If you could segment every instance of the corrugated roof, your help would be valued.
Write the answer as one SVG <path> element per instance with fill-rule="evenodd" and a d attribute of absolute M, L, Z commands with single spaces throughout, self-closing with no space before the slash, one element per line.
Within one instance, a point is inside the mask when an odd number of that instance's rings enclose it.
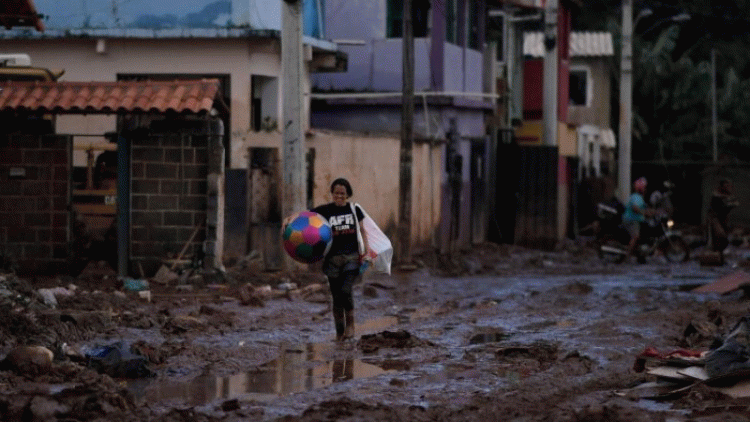
<path fill-rule="evenodd" d="M 220 83 L 218 79 L 201 79 L 203 80 L 155 81 L 89 82 L 12 82 L 0 83 L 0 111 L 30 111 L 59 114 L 66 113 L 106 114 L 127 113 L 161 113 L 170 112 L 194 114 L 208 113 L 212 110 L 219 91 Z"/>
<path fill-rule="evenodd" d="M 46 30 L 42 33 L 28 33 L 28 31 L 12 31 L 0 32 L 0 39 L 57 39 L 88 38 L 93 37 L 110 39 L 188 39 L 192 38 L 201 39 L 228 39 L 267 38 L 280 39 L 280 31 L 272 29 L 232 28 L 179 28 L 157 29 L 133 28 L 76 28 L 74 29 L 52 29 Z M 338 47 L 334 42 L 303 35 L 302 40 L 304 44 L 323 51 L 337 51 Z"/>
<path fill-rule="evenodd" d="M 33 0 L 0 0 L 0 25 L 8 29 L 15 27 L 33 27 L 39 31 L 44 31 L 44 26 L 41 17 L 37 12 Z"/>
<path fill-rule="evenodd" d="M 612 37 L 611 33 L 605 32 L 572 32 L 570 35 L 570 57 L 591 57 L 614 56 L 614 51 Z M 523 50 L 524 54 L 534 57 L 544 57 L 543 32 L 526 32 L 524 36 Z"/>

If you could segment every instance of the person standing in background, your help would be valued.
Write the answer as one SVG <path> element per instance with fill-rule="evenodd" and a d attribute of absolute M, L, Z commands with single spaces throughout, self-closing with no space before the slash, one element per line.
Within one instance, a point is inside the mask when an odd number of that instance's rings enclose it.
<path fill-rule="evenodd" d="M 719 254 L 722 265 L 724 261 L 723 251 L 728 246 L 729 220 L 730 211 L 740 204 L 733 195 L 733 184 L 731 180 L 727 179 L 721 179 L 718 184 L 717 188 L 713 191 L 708 210 L 708 218 L 709 242 L 712 251 L 720 253 Z"/>

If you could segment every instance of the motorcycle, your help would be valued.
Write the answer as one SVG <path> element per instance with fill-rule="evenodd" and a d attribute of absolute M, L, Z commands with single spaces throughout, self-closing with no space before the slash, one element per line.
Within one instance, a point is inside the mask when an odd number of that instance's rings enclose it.
<path fill-rule="evenodd" d="M 661 215 L 655 220 L 653 225 L 643 224 L 641 238 L 636 251 L 639 261 L 659 252 L 670 262 L 683 262 L 689 260 L 689 247 L 679 231 L 674 229 L 674 221 L 666 215 Z M 597 208 L 598 227 L 597 240 L 597 247 L 600 258 L 606 262 L 617 263 L 623 262 L 628 257 L 628 245 L 631 238 L 622 223 L 623 207 L 619 204 L 598 203 Z"/>

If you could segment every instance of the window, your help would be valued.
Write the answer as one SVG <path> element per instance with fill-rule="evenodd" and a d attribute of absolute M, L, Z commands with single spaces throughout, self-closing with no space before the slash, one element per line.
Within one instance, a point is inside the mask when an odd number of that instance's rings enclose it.
<path fill-rule="evenodd" d="M 250 118 L 253 131 L 265 131 L 269 132 L 278 129 L 278 120 L 277 105 L 279 100 L 278 95 L 278 79 L 274 77 L 263 76 L 259 75 L 251 75 L 251 114 Z"/>
<path fill-rule="evenodd" d="M 458 42 L 457 37 L 457 0 L 445 0 L 446 34 L 446 41 L 455 44 Z"/>
<path fill-rule="evenodd" d="M 571 68 L 569 75 L 569 104 L 575 106 L 589 106 L 591 101 L 592 93 L 592 82 L 587 68 Z"/>
<path fill-rule="evenodd" d="M 413 0 L 412 5 L 412 24 L 414 37 L 425 37 L 428 35 L 429 23 L 429 16 L 430 4 L 429 0 Z M 403 34 L 403 0 L 387 0 L 387 19 L 386 36 L 389 38 L 400 38 Z"/>

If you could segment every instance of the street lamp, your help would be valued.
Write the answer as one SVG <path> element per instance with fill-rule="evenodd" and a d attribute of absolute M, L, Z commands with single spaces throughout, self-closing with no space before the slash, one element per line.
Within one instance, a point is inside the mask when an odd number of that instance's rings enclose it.
<path fill-rule="evenodd" d="M 618 187 L 619 199 L 624 203 L 628 202 L 631 192 L 632 139 L 632 78 L 633 74 L 632 43 L 633 29 L 642 18 L 652 15 L 653 11 L 647 8 L 642 9 L 634 21 L 632 15 L 632 0 L 622 0 L 621 63 L 620 94 L 620 120 L 618 150 Z M 659 20 L 642 34 L 646 34 L 660 24 L 668 20 L 678 22 L 690 19 L 690 15 L 684 12 L 671 17 Z"/>
<path fill-rule="evenodd" d="M 683 22 L 691 19 L 691 15 L 687 12 L 683 12 L 677 15 L 661 19 L 657 21 L 653 24 L 645 31 L 641 33 L 641 36 L 644 36 L 655 28 L 663 23 L 668 21 L 677 22 Z M 636 24 L 632 27 L 635 28 Z M 653 13 L 652 11 L 649 15 Z"/>

